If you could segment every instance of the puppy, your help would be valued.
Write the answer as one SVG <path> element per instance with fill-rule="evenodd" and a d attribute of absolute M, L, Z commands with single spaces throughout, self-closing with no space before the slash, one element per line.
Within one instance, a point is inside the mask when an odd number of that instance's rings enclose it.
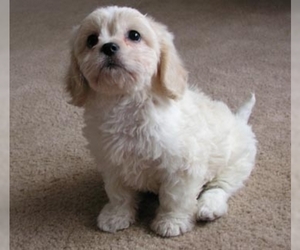
<path fill-rule="evenodd" d="M 234 115 L 224 103 L 212 100 L 201 92 L 187 85 L 187 74 L 173 44 L 173 36 L 165 26 L 131 8 L 114 6 L 98 9 L 88 15 L 74 31 L 71 41 L 71 61 L 66 83 L 66 88 L 71 97 L 71 103 L 84 109 L 85 128 L 83 132 L 88 141 L 88 147 L 96 160 L 103 178 L 109 202 L 105 205 L 98 217 L 98 226 L 102 231 L 113 232 L 126 228 L 135 222 L 137 203 L 137 192 L 142 191 L 150 191 L 158 194 L 160 204 L 151 228 L 158 234 L 165 237 L 179 235 L 191 230 L 197 220 L 214 220 L 227 212 L 227 199 L 241 187 L 250 174 L 255 162 L 256 148 L 256 138 L 247 122 L 255 102 L 254 94 Z"/>

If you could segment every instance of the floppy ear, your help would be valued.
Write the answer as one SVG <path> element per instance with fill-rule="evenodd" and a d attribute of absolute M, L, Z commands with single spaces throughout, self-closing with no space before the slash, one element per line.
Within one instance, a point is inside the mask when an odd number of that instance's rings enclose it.
<path fill-rule="evenodd" d="M 74 49 L 72 49 L 70 59 L 70 64 L 66 77 L 65 81 L 66 85 L 66 91 L 70 94 L 71 98 L 70 104 L 81 107 L 85 104 L 87 98 L 90 90 L 90 88 L 87 81 L 81 72 L 76 58 L 74 53 Z M 73 38 L 70 43 L 72 47 L 74 46 L 73 41 L 75 36 L 75 32 L 76 32 L 78 28 L 76 27 L 73 31 Z"/>
<path fill-rule="evenodd" d="M 187 86 L 188 74 L 183 65 L 174 45 L 173 40 L 173 35 L 167 29 L 167 27 L 150 19 L 153 27 L 156 33 L 159 40 L 160 52 L 160 60 L 158 66 L 158 77 L 157 82 L 155 88 L 165 95 L 172 99 L 177 99 L 181 98 Z"/>
<path fill-rule="evenodd" d="M 87 81 L 83 75 L 80 71 L 78 64 L 73 52 L 72 52 L 71 56 L 71 60 L 68 72 L 66 78 L 66 91 L 70 94 L 71 98 L 70 104 L 81 107 L 84 105 L 88 96 L 89 90 L 89 86 Z"/>

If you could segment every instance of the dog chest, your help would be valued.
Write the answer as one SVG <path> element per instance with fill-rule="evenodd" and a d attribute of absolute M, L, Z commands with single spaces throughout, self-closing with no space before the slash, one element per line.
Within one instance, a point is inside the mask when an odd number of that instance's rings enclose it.
<path fill-rule="evenodd" d="M 178 154 L 179 148 L 179 144 L 176 140 L 178 131 L 177 127 L 178 123 L 175 122 L 176 116 L 170 112 L 165 112 L 162 110 L 157 110 L 152 104 L 142 103 L 144 104 L 128 103 L 126 105 L 122 104 L 112 106 L 100 114 L 94 112 L 86 117 L 86 128 L 84 133 L 88 140 L 92 151 L 116 165 L 122 165 L 125 163 L 132 165 L 144 165 L 145 162 L 149 163 L 153 162 L 157 163 L 158 159 L 161 159 L 169 154 L 174 155 Z"/>

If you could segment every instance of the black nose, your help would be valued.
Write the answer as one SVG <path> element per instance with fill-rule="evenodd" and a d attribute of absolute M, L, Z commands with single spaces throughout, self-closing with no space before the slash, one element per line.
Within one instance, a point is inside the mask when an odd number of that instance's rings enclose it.
<path fill-rule="evenodd" d="M 107 43 L 103 45 L 101 49 L 101 53 L 102 51 L 105 55 L 110 56 L 114 55 L 119 49 L 119 46 L 117 44 L 113 43 Z"/>

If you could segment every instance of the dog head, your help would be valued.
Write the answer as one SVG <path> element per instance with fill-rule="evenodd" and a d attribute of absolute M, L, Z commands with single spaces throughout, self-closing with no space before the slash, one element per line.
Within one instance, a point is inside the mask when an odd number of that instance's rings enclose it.
<path fill-rule="evenodd" d="M 187 82 L 187 74 L 178 55 L 173 43 L 173 35 L 169 32 L 165 26 L 144 15 L 132 8 L 111 6 L 113 7 L 99 8 L 86 17 L 79 26 L 75 28 L 71 42 L 71 61 L 66 81 L 67 85 L 67 90 L 70 94 L 74 105 L 83 106 L 87 100 L 91 92 L 97 92 L 104 95 L 120 95 L 132 94 L 142 91 L 152 91 L 167 98 L 176 99 L 181 97 L 185 89 Z"/>

